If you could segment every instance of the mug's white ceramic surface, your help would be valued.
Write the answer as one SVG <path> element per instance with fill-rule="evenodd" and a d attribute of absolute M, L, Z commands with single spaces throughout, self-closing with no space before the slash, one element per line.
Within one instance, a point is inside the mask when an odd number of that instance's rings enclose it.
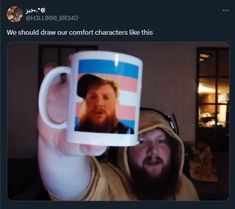
<path fill-rule="evenodd" d="M 139 115 L 142 80 L 142 61 L 134 56 L 121 53 L 102 51 L 85 51 L 76 53 L 72 55 L 71 67 L 56 67 L 47 74 L 42 83 L 40 88 L 38 105 L 40 114 L 44 122 L 50 127 L 58 129 L 66 129 L 66 141 L 75 143 L 112 146 L 130 146 L 138 144 L 138 133 Z M 56 123 L 48 116 L 47 109 L 47 95 L 51 84 L 56 77 L 64 73 L 68 74 L 68 79 L 70 83 L 68 113 L 67 120 L 62 123 Z"/>

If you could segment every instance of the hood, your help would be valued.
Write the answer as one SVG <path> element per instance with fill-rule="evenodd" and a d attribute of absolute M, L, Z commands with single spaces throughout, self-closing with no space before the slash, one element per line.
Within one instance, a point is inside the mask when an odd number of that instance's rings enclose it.
<path fill-rule="evenodd" d="M 160 128 L 167 132 L 173 139 L 177 141 L 179 148 L 179 158 L 180 162 L 179 171 L 179 175 L 182 173 L 184 161 L 184 145 L 182 141 L 179 136 L 175 133 L 171 127 L 169 122 L 163 114 L 155 110 L 151 109 L 144 109 L 140 111 L 139 128 L 139 134 L 149 131 L 156 128 Z M 128 158 L 127 151 L 128 147 L 120 147 L 118 151 L 118 166 L 121 170 L 126 176 L 126 177 L 131 178 L 131 174 L 128 162 Z"/>

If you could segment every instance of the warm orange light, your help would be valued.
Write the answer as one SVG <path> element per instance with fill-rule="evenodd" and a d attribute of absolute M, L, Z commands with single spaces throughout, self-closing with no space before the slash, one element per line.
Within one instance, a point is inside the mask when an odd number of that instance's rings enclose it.
<path fill-rule="evenodd" d="M 210 57 L 210 55 L 205 53 L 200 53 L 200 58 L 205 58 L 206 59 Z"/>
<path fill-rule="evenodd" d="M 214 88 L 207 87 L 201 84 L 199 84 L 198 88 L 198 92 L 199 94 L 206 93 L 215 93 L 215 92 Z"/>

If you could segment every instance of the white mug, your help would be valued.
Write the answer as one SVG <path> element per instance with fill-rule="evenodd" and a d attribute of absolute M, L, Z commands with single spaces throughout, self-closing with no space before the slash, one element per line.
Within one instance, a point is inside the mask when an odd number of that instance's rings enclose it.
<path fill-rule="evenodd" d="M 96 145 L 115 146 L 130 146 L 138 144 L 138 129 L 142 79 L 142 68 L 143 64 L 141 60 L 133 56 L 121 53 L 102 51 L 86 51 L 76 53 L 72 55 L 71 67 L 60 66 L 55 68 L 48 73 L 44 79 L 40 87 L 38 104 L 40 114 L 44 122 L 50 127 L 58 129 L 66 129 L 66 141 L 75 143 Z M 47 109 L 47 97 L 49 88 L 54 79 L 58 76 L 64 73 L 68 74 L 70 84 L 69 93 L 69 100 L 67 120 L 61 123 L 56 123 L 48 116 Z"/>

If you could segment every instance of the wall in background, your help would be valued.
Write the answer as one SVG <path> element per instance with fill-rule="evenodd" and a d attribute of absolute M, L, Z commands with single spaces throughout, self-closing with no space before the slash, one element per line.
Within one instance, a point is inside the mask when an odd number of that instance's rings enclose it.
<path fill-rule="evenodd" d="M 25 158 L 32 157 L 37 155 L 37 125 L 36 121 L 37 115 L 38 75 L 38 44 L 10 44 L 8 47 L 8 55 L 7 62 L 8 60 L 7 79 L 7 109 L 8 143 L 8 147 L 9 157 Z"/>

